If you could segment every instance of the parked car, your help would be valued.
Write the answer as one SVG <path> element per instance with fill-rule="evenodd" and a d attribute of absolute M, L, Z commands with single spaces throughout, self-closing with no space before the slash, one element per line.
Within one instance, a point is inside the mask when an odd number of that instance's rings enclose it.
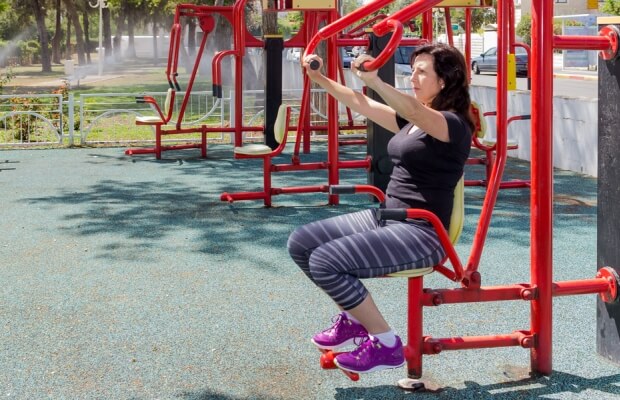
<path fill-rule="evenodd" d="M 355 58 L 355 57 L 352 52 L 352 47 L 342 47 L 341 46 L 340 51 L 341 60 L 343 68 L 347 68 L 347 69 L 351 67 L 351 63 Z"/>
<path fill-rule="evenodd" d="M 475 74 L 479 74 L 482 72 L 493 72 L 497 73 L 497 48 L 494 47 L 487 50 L 487 51 L 472 59 L 471 64 L 472 69 Z M 527 51 L 521 47 L 515 47 L 516 71 L 517 75 L 527 75 L 528 71 L 528 58 Z"/>
<path fill-rule="evenodd" d="M 289 48 L 286 53 L 286 59 L 290 61 L 300 61 L 301 51 L 301 49 L 299 48 Z"/>
<path fill-rule="evenodd" d="M 411 57 L 414 52 L 416 48 L 415 46 L 399 46 L 394 54 L 395 68 L 395 74 L 397 75 L 410 76 L 412 73 L 410 61 L 411 61 Z"/>

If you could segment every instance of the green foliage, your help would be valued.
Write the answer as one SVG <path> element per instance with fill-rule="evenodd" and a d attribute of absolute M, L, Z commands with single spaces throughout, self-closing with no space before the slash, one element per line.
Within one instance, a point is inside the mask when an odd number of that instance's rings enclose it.
<path fill-rule="evenodd" d="M 564 21 L 564 25 L 567 26 L 579 26 L 577 27 L 585 26 L 585 24 L 579 20 L 565 19 Z M 560 25 L 561 27 L 561 22 Z"/>
<path fill-rule="evenodd" d="M 17 48 L 17 56 L 19 57 L 19 61 L 21 65 L 30 65 L 37 62 L 40 57 L 40 45 L 37 41 L 33 40 L 27 41 L 19 41 Z"/>
<path fill-rule="evenodd" d="M 472 32 L 478 32 L 482 30 L 483 26 L 494 23 L 496 23 L 497 19 L 496 13 L 494 8 L 473 8 L 471 15 L 471 28 Z M 465 10 L 462 8 L 456 8 L 451 10 L 451 17 L 452 23 L 458 24 L 464 32 L 465 28 Z M 445 30 L 443 20 L 442 18 L 441 31 Z"/>
<path fill-rule="evenodd" d="M 521 37 L 523 42 L 531 46 L 531 14 L 523 14 L 515 30 L 516 34 Z"/>
<path fill-rule="evenodd" d="M 3 89 L 5 84 L 6 84 L 12 80 L 15 74 L 13 72 L 11 66 L 7 67 L 4 73 L 0 72 L 0 94 L 3 94 Z"/>
<path fill-rule="evenodd" d="M 600 11 L 607 14 L 612 15 L 620 15 L 620 0 L 605 0 L 605 1 L 600 7 Z"/>

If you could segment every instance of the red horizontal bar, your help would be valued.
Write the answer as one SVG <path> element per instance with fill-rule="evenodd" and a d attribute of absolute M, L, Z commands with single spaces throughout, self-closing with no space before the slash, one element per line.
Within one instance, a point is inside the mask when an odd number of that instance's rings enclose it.
<path fill-rule="evenodd" d="M 527 348 L 532 347 L 533 343 L 533 339 L 529 332 L 525 331 L 516 331 L 511 334 L 503 335 L 471 336 L 447 338 L 437 338 L 425 337 L 423 345 L 423 354 L 437 354 L 445 350 L 458 350 L 502 347 L 519 346 Z"/>
<path fill-rule="evenodd" d="M 610 49 L 611 47 L 610 39 L 605 36 L 588 36 L 566 35 L 553 35 L 553 47 L 557 49 L 563 49 L 567 50 L 571 49 L 582 50 L 597 50 L 601 51 Z"/>
<path fill-rule="evenodd" d="M 593 279 L 556 282 L 553 283 L 553 296 L 565 296 L 570 295 L 591 294 L 606 293 L 610 288 L 609 282 L 604 278 L 594 278 Z"/>
<path fill-rule="evenodd" d="M 340 38 L 336 40 L 337 46 L 343 47 L 346 46 L 351 46 L 353 47 L 358 46 L 367 47 L 369 44 L 369 40 L 364 38 L 348 39 L 350 38 Z"/>
<path fill-rule="evenodd" d="M 312 170 L 327 169 L 328 163 L 326 162 L 316 162 L 312 163 L 288 164 L 279 164 L 273 165 L 271 170 L 274 172 L 295 171 L 306 170 Z"/>
<path fill-rule="evenodd" d="M 276 188 L 272 188 L 272 195 L 286 194 L 303 193 L 310 193 L 321 192 L 328 193 L 328 185 L 321 185 L 319 186 L 310 186 L 292 187 Z"/>
<path fill-rule="evenodd" d="M 486 287 L 481 287 L 477 289 L 467 289 L 463 288 L 447 289 L 428 289 L 424 291 L 422 302 L 424 306 L 436 306 L 442 304 L 451 304 L 477 302 L 504 301 L 515 300 L 524 300 L 533 296 L 535 291 L 529 284 L 515 284 L 517 285 Z"/>
<path fill-rule="evenodd" d="M 266 199 L 266 192 L 244 192 L 228 193 L 224 192 L 226 193 L 222 193 L 220 197 L 221 201 L 226 201 L 231 202 L 239 200 L 249 200 Z"/>
<path fill-rule="evenodd" d="M 350 160 L 342 161 L 338 162 L 338 168 L 341 169 L 363 168 L 369 168 L 370 166 L 370 162 L 367 158 L 366 160 Z"/>
<path fill-rule="evenodd" d="M 223 127 L 219 126 L 217 127 L 207 127 L 206 126 L 205 131 L 210 133 L 219 132 L 235 132 L 235 127 Z M 240 128 L 242 132 L 243 131 L 261 132 L 265 131 L 263 126 L 243 126 Z"/>

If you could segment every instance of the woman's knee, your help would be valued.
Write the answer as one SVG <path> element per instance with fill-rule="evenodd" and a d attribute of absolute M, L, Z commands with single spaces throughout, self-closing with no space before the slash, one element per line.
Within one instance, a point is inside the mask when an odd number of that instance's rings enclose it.
<path fill-rule="evenodd" d="M 326 282 L 326 284 L 338 279 L 340 269 L 338 263 L 332 256 L 333 249 L 329 250 L 330 246 L 320 246 L 313 251 L 309 258 L 308 263 L 309 272 L 314 282 L 315 281 Z"/>

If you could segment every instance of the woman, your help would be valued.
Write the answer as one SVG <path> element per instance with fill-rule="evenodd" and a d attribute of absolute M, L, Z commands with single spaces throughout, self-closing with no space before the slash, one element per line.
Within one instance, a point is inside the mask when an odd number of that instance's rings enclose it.
<path fill-rule="evenodd" d="M 373 59 L 363 54 L 352 63 L 352 71 L 371 89 L 382 97 L 387 104 L 379 103 L 328 78 L 308 66 L 315 59 L 322 67 L 322 60 L 314 54 L 306 56 L 302 64 L 310 78 L 340 102 L 395 134 L 386 148 L 394 166 L 386 192 L 385 208 L 420 208 L 435 212 L 447 230 L 451 213 L 454 187 L 462 175 L 469 154 L 473 124 L 465 60 L 458 50 L 443 43 L 421 46 L 412 56 L 412 96 L 399 91 L 379 78 L 376 71 L 364 72 L 359 69 L 360 64 Z M 374 210 L 365 210 L 300 226 L 289 236 L 288 247 L 290 255 L 308 277 L 331 297 L 341 310 L 331 327 L 315 335 L 311 341 L 321 349 L 335 349 L 354 344 L 359 346 L 352 351 L 339 354 L 334 362 L 342 369 L 358 373 L 364 373 L 403 366 L 405 362 L 402 342 L 385 320 L 360 279 L 377 277 L 404 270 L 434 266 L 443 259 L 445 252 L 434 229 L 428 222 L 419 220 L 377 222 Z"/>

